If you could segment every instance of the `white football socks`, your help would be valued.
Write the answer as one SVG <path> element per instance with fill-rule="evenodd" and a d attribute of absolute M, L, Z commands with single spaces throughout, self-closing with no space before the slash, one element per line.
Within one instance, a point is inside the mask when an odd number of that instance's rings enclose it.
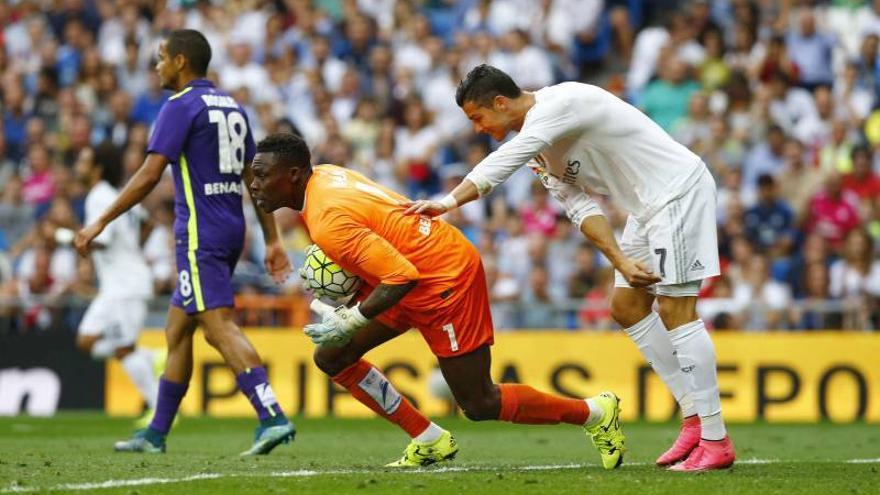
<path fill-rule="evenodd" d="M 424 431 L 414 438 L 414 440 L 420 443 L 429 444 L 434 442 L 439 439 L 443 432 L 442 428 L 435 424 L 432 421 Z"/>
<path fill-rule="evenodd" d="M 625 331 L 638 347 L 642 355 L 668 388 L 680 406 L 683 418 L 697 414 L 694 402 L 693 387 L 690 378 L 682 372 L 682 366 L 675 352 L 671 338 L 671 334 L 667 330 L 657 312 L 652 311 L 649 315 Z"/>
<path fill-rule="evenodd" d="M 597 404 L 595 400 L 589 398 L 584 400 L 586 401 L 589 410 L 589 414 L 584 426 L 589 427 L 593 426 L 601 422 L 604 417 L 604 411 L 599 404 Z"/>
<path fill-rule="evenodd" d="M 702 438 L 708 440 L 722 440 L 726 434 L 726 430 L 721 414 L 720 395 L 717 376 L 715 348 L 702 320 L 698 319 L 670 331 L 669 334 L 683 372 L 691 377 L 693 385 L 693 400 L 701 420 Z"/>
<path fill-rule="evenodd" d="M 144 349 L 136 348 L 135 350 L 122 358 L 121 363 L 126 372 L 141 394 L 150 409 L 155 409 L 158 392 L 158 381 L 153 372 L 153 365 L 154 359 L 152 353 Z"/>

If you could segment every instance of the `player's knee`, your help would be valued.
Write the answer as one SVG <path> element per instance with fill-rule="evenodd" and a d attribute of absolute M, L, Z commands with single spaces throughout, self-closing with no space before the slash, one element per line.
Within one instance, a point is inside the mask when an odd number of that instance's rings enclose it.
<path fill-rule="evenodd" d="M 134 352 L 135 348 L 134 344 L 129 345 L 117 348 L 114 352 L 114 357 L 120 360 L 124 358 L 130 354 Z"/>
<path fill-rule="evenodd" d="M 479 398 L 471 399 L 460 401 L 459 405 L 467 418 L 473 421 L 477 421 L 498 420 L 500 409 L 500 402 L 497 398 L 489 397 L 481 397 Z"/>
<path fill-rule="evenodd" d="M 698 316 L 695 309 L 696 303 L 686 298 L 665 297 L 667 298 L 661 298 L 658 311 L 661 319 L 666 327 L 671 330 L 689 322 L 696 320 Z"/>
<path fill-rule="evenodd" d="M 208 331 L 207 329 L 203 333 L 206 342 L 212 347 L 218 350 L 222 344 L 223 340 L 219 333 L 215 331 Z"/>
<path fill-rule="evenodd" d="M 633 301 L 626 298 L 617 297 L 613 297 L 611 301 L 611 316 L 618 324 L 625 328 L 631 327 L 640 321 L 644 317 L 642 309 L 639 305 L 633 304 Z"/>
<path fill-rule="evenodd" d="M 354 353 L 344 350 L 341 352 L 335 349 L 331 351 L 330 350 L 319 347 L 314 351 L 313 359 L 317 367 L 323 372 L 329 376 L 335 376 L 359 360 L 360 356 L 353 355 Z"/>
<path fill-rule="evenodd" d="M 83 337 L 81 336 L 77 338 L 76 343 L 77 348 L 82 352 L 86 354 L 90 354 L 95 341 L 95 339 L 88 337 Z"/>

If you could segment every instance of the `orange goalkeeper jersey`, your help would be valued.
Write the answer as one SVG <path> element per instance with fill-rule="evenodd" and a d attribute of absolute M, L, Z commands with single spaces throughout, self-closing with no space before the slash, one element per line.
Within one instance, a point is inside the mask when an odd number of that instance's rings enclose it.
<path fill-rule="evenodd" d="M 404 214 L 407 198 L 380 185 L 357 172 L 333 165 L 320 165 L 315 167 L 307 185 L 302 215 L 314 242 L 336 263 L 361 277 L 369 286 L 374 287 L 380 283 L 399 285 L 417 279 L 417 284 L 400 303 L 409 309 L 426 310 L 441 308 L 456 299 L 453 295 L 470 287 L 480 262 L 477 250 L 460 231 L 442 220 Z"/>

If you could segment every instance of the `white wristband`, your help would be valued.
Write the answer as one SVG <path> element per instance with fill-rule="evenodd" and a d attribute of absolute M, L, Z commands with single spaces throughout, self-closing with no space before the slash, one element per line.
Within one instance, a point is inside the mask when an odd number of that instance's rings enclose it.
<path fill-rule="evenodd" d="M 454 196 L 452 194 L 448 194 L 438 202 L 445 207 L 447 211 L 457 207 L 458 203 Z"/>
<path fill-rule="evenodd" d="M 352 328 L 360 328 L 366 325 L 369 321 L 361 312 L 359 308 L 360 303 L 357 303 L 355 306 L 348 308 L 348 315 L 352 323 Z"/>

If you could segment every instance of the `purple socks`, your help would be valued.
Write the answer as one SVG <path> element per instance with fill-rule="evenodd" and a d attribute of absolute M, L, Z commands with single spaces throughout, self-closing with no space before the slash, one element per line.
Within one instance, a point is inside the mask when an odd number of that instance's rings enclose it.
<path fill-rule="evenodd" d="M 261 367 L 249 368 L 235 377 L 239 388 L 245 395 L 251 403 L 257 413 L 261 423 L 267 423 L 286 422 L 286 418 L 279 405 L 272 389 L 268 381 L 266 369 Z"/>
<path fill-rule="evenodd" d="M 151 422 L 149 428 L 166 436 L 169 431 L 180 404 L 188 389 L 188 384 L 180 384 L 166 380 L 163 376 L 160 380 L 158 392 L 158 398 L 155 413 Z"/>

